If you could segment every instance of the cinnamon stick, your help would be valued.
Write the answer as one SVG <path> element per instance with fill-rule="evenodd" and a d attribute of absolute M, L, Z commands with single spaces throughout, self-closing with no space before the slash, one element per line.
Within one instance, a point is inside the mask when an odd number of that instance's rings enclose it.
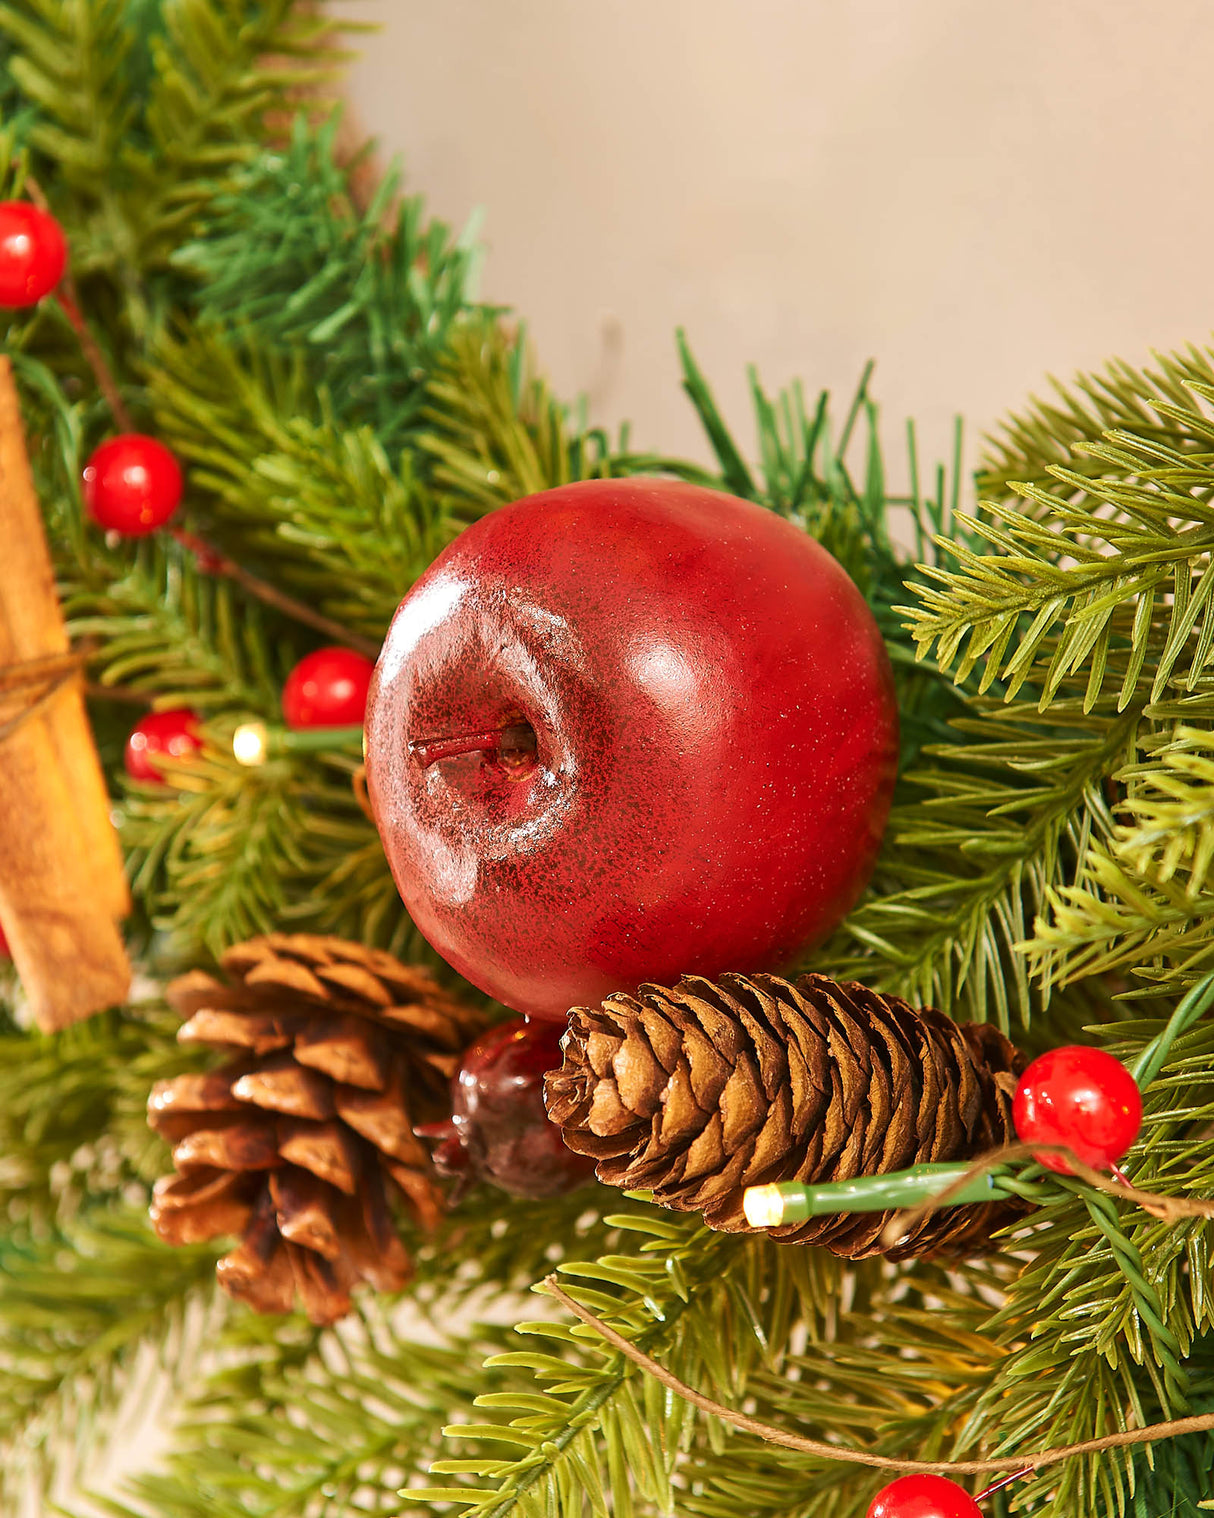
<path fill-rule="evenodd" d="M 17 393 L 9 360 L 0 355 L 0 612 L 12 643 L 8 660 L 22 661 L 69 652 L 69 642 L 56 594 L 53 568 L 25 444 Z M 109 796 L 79 686 L 65 688 L 50 705 L 47 717 L 59 761 L 67 778 L 87 857 L 103 905 L 116 918 L 129 914 L 131 904 L 120 845 L 110 819 Z"/>
<path fill-rule="evenodd" d="M 36 695 L 19 682 L 0 698 L 0 775 L 0 919 L 39 1027 L 56 1029 L 125 998 L 131 974 L 115 921 L 131 908 L 120 848 L 109 817 L 109 798 L 84 707 L 79 677 L 59 681 L 33 714 L 11 726 Z M 0 670 L 64 656 L 70 649 L 55 591 L 53 571 L 26 451 L 11 365 L 0 356 Z"/>

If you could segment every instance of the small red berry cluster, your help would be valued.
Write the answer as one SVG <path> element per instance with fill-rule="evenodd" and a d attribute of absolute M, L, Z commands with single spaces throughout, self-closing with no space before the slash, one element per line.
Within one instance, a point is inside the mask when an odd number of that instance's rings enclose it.
<path fill-rule="evenodd" d="M 108 440 L 92 453 L 82 473 L 86 508 L 100 527 L 127 536 L 142 536 L 166 524 L 177 508 L 183 489 L 182 472 L 173 454 L 155 438 L 137 433 L 126 433 Z M 0 306 L 12 309 L 31 307 L 58 289 L 67 267 L 67 243 L 60 225 L 49 212 L 28 201 L 0 202 Z"/>
<path fill-rule="evenodd" d="M 129 431 L 104 441 L 89 457 L 82 474 L 83 499 L 89 515 L 101 528 L 127 538 L 143 537 L 167 525 L 183 495 L 183 472 L 174 454 L 155 437 Z M 0 202 L 0 307 L 19 309 L 32 306 L 57 290 L 67 268 L 67 242 L 55 217 L 29 201 Z M 360 725 L 363 720 L 373 664 L 367 657 L 344 647 L 325 647 L 305 657 L 288 675 L 281 698 L 287 727 L 294 729 Z M 201 748 L 199 713 L 186 707 L 148 713 L 132 730 L 125 749 L 125 768 L 134 779 L 155 784 L 164 780 L 159 760 L 186 757 Z"/>

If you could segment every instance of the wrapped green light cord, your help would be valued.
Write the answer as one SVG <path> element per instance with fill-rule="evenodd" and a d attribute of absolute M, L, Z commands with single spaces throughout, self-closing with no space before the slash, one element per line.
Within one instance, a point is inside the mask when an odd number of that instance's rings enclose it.
<path fill-rule="evenodd" d="M 743 1199 L 747 1221 L 754 1227 L 772 1227 L 805 1221 L 808 1217 L 854 1212 L 901 1210 L 921 1205 L 964 1178 L 970 1164 L 960 1163 L 925 1163 L 900 1171 L 816 1185 L 793 1181 L 747 1188 Z M 1003 1201 L 1012 1194 L 1005 1186 L 1001 1170 L 992 1170 L 976 1176 L 949 1200 L 948 1206 Z"/>
<path fill-rule="evenodd" d="M 233 754 L 239 763 L 251 767 L 259 766 L 268 760 L 288 753 L 327 752 L 363 746 L 363 730 L 362 726 L 324 727 L 294 730 L 269 727 L 259 720 L 237 726 L 232 739 Z"/>

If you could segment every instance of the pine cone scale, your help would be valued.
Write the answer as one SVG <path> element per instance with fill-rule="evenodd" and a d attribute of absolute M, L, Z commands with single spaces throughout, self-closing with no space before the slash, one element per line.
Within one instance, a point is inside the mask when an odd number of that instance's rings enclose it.
<path fill-rule="evenodd" d="M 264 1110 L 295 1117 L 325 1120 L 332 1117 L 334 1109 L 332 1087 L 314 1072 L 299 1064 L 289 1051 L 267 1061 L 256 1070 L 244 1074 L 232 1084 L 231 1091 L 239 1103 L 252 1104 Z"/>
<path fill-rule="evenodd" d="M 180 1172 L 203 1167 L 237 1171 L 256 1171 L 276 1168 L 281 1162 L 272 1123 L 240 1114 L 229 1126 L 199 1128 L 178 1142 L 173 1149 L 173 1163 Z M 214 1121 L 214 1115 L 207 1114 L 207 1121 Z"/>
<path fill-rule="evenodd" d="M 331 1261 L 340 1255 L 342 1246 L 334 1216 L 338 1192 L 306 1171 L 294 1166 L 288 1166 L 270 1177 L 270 1193 L 279 1230 L 287 1241 L 315 1251 Z"/>

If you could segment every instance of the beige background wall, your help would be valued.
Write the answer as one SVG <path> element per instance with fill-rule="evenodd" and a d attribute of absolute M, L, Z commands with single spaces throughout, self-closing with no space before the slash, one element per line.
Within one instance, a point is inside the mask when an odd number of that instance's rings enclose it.
<path fill-rule="evenodd" d="M 798 376 L 848 392 L 867 357 L 875 356 L 887 449 L 900 458 L 904 417 L 916 416 L 928 452 L 946 450 L 951 414 L 964 412 L 972 439 L 1052 372 L 1065 376 L 1115 353 L 1140 361 L 1151 348 L 1205 339 L 1212 322 L 1214 5 L 1205 0 L 602 0 L 343 0 L 338 11 L 382 24 L 353 71 L 352 92 L 365 125 L 405 159 L 408 184 L 458 226 L 479 206 L 487 248 L 481 291 L 527 318 L 540 358 L 564 396 L 587 391 L 596 420 L 632 419 L 638 445 L 699 452 L 699 433 L 678 387 L 671 330 L 681 322 L 734 420 L 750 440 L 743 368 L 755 360 L 769 385 Z"/>

